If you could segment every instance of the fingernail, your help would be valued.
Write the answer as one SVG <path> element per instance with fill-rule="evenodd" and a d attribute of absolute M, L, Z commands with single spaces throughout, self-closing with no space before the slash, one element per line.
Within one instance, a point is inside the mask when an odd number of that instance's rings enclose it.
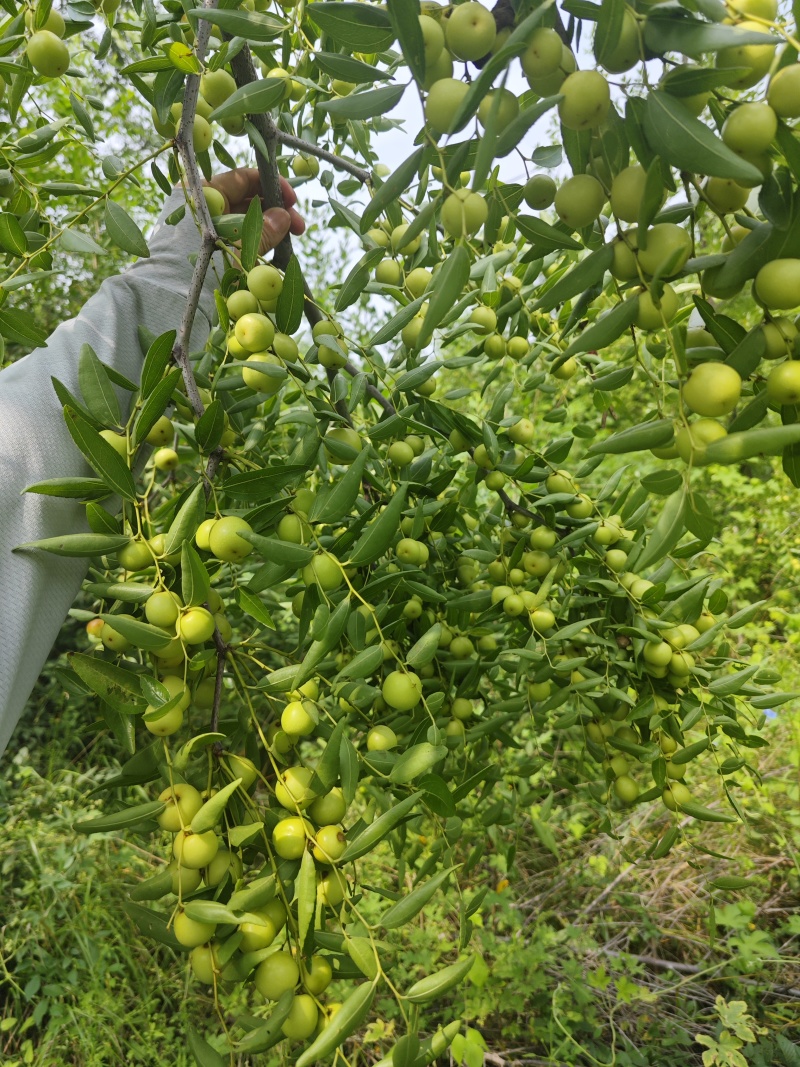
<path fill-rule="evenodd" d="M 273 244 L 277 244 L 285 237 L 288 232 L 290 223 L 290 218 L 288 212 L 280 208 L 271 208 L 263 213 L 265 235 Z"/>

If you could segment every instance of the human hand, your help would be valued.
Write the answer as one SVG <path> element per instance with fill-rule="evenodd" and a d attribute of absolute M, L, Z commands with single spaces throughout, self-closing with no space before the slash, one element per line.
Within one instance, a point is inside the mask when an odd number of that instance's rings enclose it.
<path fill-rule="evenodd" d="M 283 197 L 284 208 L 269 208 L 263 212 L 263 228 L 259 254 L 264 254 L 277 246 L 288 233 L 298 236 L 305 231 L 305 223 L 302 217 L 295 209 L 297 198 L 293 189 L 284 178 L 279 178 Z M 244 214 L 253 198 L 260 195 L 260 176 L 257 168 L 238 168 L 216 176 L 206 183 L 223 194 L 233 214 Z"/>

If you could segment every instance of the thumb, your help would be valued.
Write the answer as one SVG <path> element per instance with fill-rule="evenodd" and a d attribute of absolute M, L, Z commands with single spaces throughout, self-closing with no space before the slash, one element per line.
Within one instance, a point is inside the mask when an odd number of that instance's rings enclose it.
<path fill-rule="evenodd" d="M 286 237 L 289 232 L 291 221 L 288 211 L 281 208 L 271 208 L 263 213 L 263 225 L 262 236 L 259 251 L 262 255 L 274 248 Z"/>

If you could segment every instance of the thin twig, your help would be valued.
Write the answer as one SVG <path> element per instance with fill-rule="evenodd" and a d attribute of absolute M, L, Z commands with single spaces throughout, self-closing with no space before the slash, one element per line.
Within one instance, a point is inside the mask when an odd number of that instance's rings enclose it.
<path fill-rule="evenodd" d="M 275 137 L 278 142 L 288 147 L 305 154 L 314 156 L 330 164 L 334 167 L 345 171 L 355 177 L 364 184 L 369 184 L 371 180 L 371 175 L 369 171 L 358 166 L 328 150 L 321 148 L 293 135 L 277 129 Z"/>
<path fill-rule="evenodd" d="M 217 236 L 203 191 L 203 184 L 193 145 L 193 128 L 199 95 L 200 75 L 192 74 L 187 79 L 181 117 L 175 144 L 183 166 L 185 180 L 191 195 L 200 225 L 201 245 L 195 264 L 186 304 L 172 353 L 173 360 L 181 369 L 188 399 L 196 416 L 202 416 L 204 408 L 189 360 L 190 337 L 206 275 L 217 240 Z M 211 23 L 201 19 L 198 27 L 195 52 L 201 64 L 209 42 Z M 207 8 L 215 8 L 219 0 L 204 0 Z"/>

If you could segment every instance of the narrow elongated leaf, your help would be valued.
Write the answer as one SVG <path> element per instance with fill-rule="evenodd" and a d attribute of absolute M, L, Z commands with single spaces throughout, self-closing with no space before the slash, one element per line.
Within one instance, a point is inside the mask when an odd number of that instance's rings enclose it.
<path fill-rule="evenodd" d="M 104 217 L 106 230 L 111 241 L 124 251 L 143 258 L 149 258 L 150 252 L 146 241 L 139 227 L 122 206 L 107 198 Z"/>
<path fill-rule="evenodd" d="M 395 34 L 386 11 L 377 6 L 348 2 L 339 2 L 323 2 L 315 3 L 313 9 L 308 14 L 319 27 L 339 44 L 352 51 L 364 53 L 385 51 L 394 42 Z"/>
<path fill-rule="evenodd" d="M 388 909 L 379 920 L 380 924 L 387 929 L 394 929 L 403 926 L 421 912 L 455 869 L 451 867 L 438 873 L 424 883 L 415 886 L 413 890 Z"/>
<path fill-rule="evenodd" d="M 308 1067 L 320 1060 L 324 1060 L 361 1026 L 366 1019 L 375 996 L 376 982 L 359 984 L 349 995 L 328 1024 L 319 1035 L 295 1062 L 295 1067 Z"/>
<path fill-rule="evenodd" d="M 190 492 L 178 510 L 170 525 L 165 538 L 164 551 L 168 555 L 179 550 L 185 541 L 193 536 L 203 519 L 205 512 L 205 496 L 203 484 L 199 482 Z"/>
<path fill-rule="evenodd" d="M 317 878 L 315 860 L 306 848 L 301 859 L 300 871 L 295 882 L 298 911 L 298 925 L 299 945 L 304 945 L 309 930 L 313 921 L 316 905 Z"/>
<path fill-rule="evenodd" d="M 443 745 L 433 745 L 427 742 L 423 742 L 412 747 L 400 755 L 391 770 L 389 777 L 391 781 L 400 784 L 407 784 L 429 771 L 441 760 L 447 755 L 447 748 Z"/>
<path fill-rule="evenodd" d="M 171 361 L 171 355 L 176 336 L 176 331 L 170 330 L 156 338 L 149 347 L 144 360 L 141 377 L 140 389 L 142 397 L 145 400 L 162 378 Z"/>
<path fill-rule="evenodd" d="M 660 447 L 669 443 L 674 438 L 674 425 L 671 419 L 662 419 L 646 423 L 642 423 L 613 434 L 604 440 L 593 443 L 588 450 L 588 454 L 625 454 L 631 452 Z"/>
<path fill-rule="evenodd" d="M 235 595 L 236 601 L 240 608 L 262 625 L 272 629 L 276 629 L 275 624 L 270 614 L 262 602 L 259 598 L 242 587 L 238 585 Z"/>
<path fill-rule="evenodd" d="M 81 346 L 78 365 L 78 381 L 83 400 L 91 414 L 100 422 L 116 426 L 120 424 L 121 415 L 118 401 L 106 369 L 92 348 L 87 343 Z"/>
<path fill-rule="evenodd" d="M 406 85 L 390 85 L 343 97 L 332 98 L 318 105 L 320 110 L 340 118 L 364 120 L 383 115 L 392 110 L 400 101 L 405 91 Z"/>
<path fill-rule="evenodd" d="M 413 152 L 387 179 L 384 183 L 377 188 L 370 202 L 362 215 L 360 227 L 361 233 L 365 233 L 380 216 L 389 205 L 394 203 L 400 195 L 406 192 L 419 171 L 425 149 L 421 147 Z"/>
<path fill-rule="evenodd" d="M 66 534 L 25 543 L 15 547 L 13 551 L 37 549 L 65 557 L 86 558 L 113 553 L 131 541 L 127 535 L 118 535 L 87 533 Z"/>
<path fill-rule="evenodd" d="M 345 80 L 357 85 L 382 80 L 390 80 L 392 75 L 369 64 L 345 55 L 337 53 L 323 51 L 315 53 L 314 60 L 315 64 L 325 73 L 334 78 Z"/>
<path fill-rule="evenodd" d="M 294 999 L 294 991 L 290 989 L 285 991 L 277 1002 L 266 1023 L 254 1029 L 236 1044 L 237 1051 L 247 1054 L 253 1054 L 267 1051 L 284 1038 L 282 1027 L 289 1015 Z"/>
<path fill-rule="evenodd" d="M 160 417 L 164 414 L 170 402 L 182 372 L 176 368 L 155 384 L 146 399 L 134 424 L 132 436 L 134 445 L 138 445 L 144 440 Z"/>
<path fill-rule="evenodd" d="M 285 270 L 282 290 L 278 298 L 276 313 L 276 320 L 279 330 L 291 335 L 295 333 L 299 327 L 302 320 L 305 296 L 304 292 L 302 272 L 297 257 L 293 254 Z"/>
<path fill-rule="evenodd" d="M 210 592 L 210 582 L 208 572 L 194 547 L 189 540 L 184 540 L 181 549 L 181 590 L 183 602 L 186 606 L 197 606 L 205 604 L 208 600 Z"/>
<path fill-rule="evenodd" d="M 343 517 L 349 514 L 359 495 L 363 475 L 369 453 L 369 449 L 362 449 L 347 469 L 343 476 L 332 486 L 320 491 L 316 497 L 309 514 L 310 521 L 322 523 L 331 523 L 340 521 Z"/>
<path fill-rule="evenodd" d="M 549 110 L 556 106 L 562 98 L 560 94 L 543 98 L 531 106 L 525 108 L 499 133 L 495 148 L 495 157 L 503 158 L 513 151 L 518 145 L 531 126 Z"/>
<path fill-rule="evenodd" d="M 132 710 L 143 709 L 146 703 L 141 693 L 140 677 L 132 672 L 96 657 L 80 653 L 72 653 L 69 657 L 70 665 L 77 675 L 103 700 L 116 711 L 125 714 L 130 714 Z"/>
<path fill-rule="evenodd" d="M 379 246 L 367 250 L 351 270 L 338 292 L 335 304 L 335 311 L 342 311 L 359 299 L 370 280 L 374 269 L 385 256 L 385 250 Z"/>
<path fill-rule="evenodd" d="M 344 864 L 359 858 L 372 850 L 384 837 L 410 814 L 423 792 L 417 791 L 390 809 L 366 827 L 353 841 L 349 843 L 343 855 L 340 859 L 340 863 Z"/>
<path fill-rule="evenodd" d="M 419 21 L 420 9 L 420 0 L 388 0 L 387 7 L 390 20 L 408 66 L 417 81 L 422 82 L 425 76 L 425 45 Z"/>
<path fill-rule="evenodd" d="M 101 614 L 100 617 L 125 638 L 137 647 L 147 650 L 157 650 L 164 647 L 172 637 L 165 631 L 126 614 Z"/>
<path fill-rule="evenodd" d="M 406 999 L 415 1004 L 425 1003 L 441 996 L 459 984 L 464 979 L 471 969 L 475 961 L 475 956 L 471 955 L 422 979 L 414 984 L 405 995 Z"/>
<path fill-rule="evenodd" d="M 21 256 L 28 250 L 28 240 L 16 216 L 8 212 L 0 212 L 0 249 L 14 255 Z"/>
<path fill-rule="evenodd" d="M 355 546 L 350 556 L 349 563 L 353 566 L 362 566 L 373 562 L 385 553 L 396 534 L 404 507 L 408 486 L 406 482 L 398 487 L 389 503 L 381 514 L 367 528 Z"/>
<path fill-rule="evenodd" d="M 218 26 L 227 33 L 255 42 L 268 42 L 278 36 L 287 28 L 285 22 L 271 15 L 253 11 L 222 9 L 216 10 L 204 7 L 187 10 L 187 15 L 197 18 L 202 18 Z"/>
<path fill-rule="evenodd" d="M 62 478 L 50 479 L 33 485 L 26 488 L 25 492 L 56 497 L 90 500 L 100 499 L 109 495 L 111 491 L 107 485 L 100 479 L 87 477 L 85 478 Z"/>
<path fill-rule="evenodd" d="M 463 245 L 457 245 L 448 256 L 437 275 L 437 284 L 431 295 L 418 342 L 420 348 L 425 347 L 431 339 L 436 328 L 459 299 L 469 279 L 470 269 L 469 253 Z"/>
<path fill-rule="evenodd" d="M 663 558 L 676 546 L 685 529 L 686 488 L 683 486 L 666 499 L 660 516 L 642 552 L 636 559 L 636 568 L 643 570 Z"/>
<path fill-rule="evenodd" d="M 3 307 L 0 311 L 0 335 L 16 343 L 29 347 L 42 347 L 46 345 L 47 335 L 33 320 L 31 314 L 13 308 Z"/>
<path fill-rule="evenodd" d="M 625 332 L 632 324 L 638 312 L 638 302 L 634 299 L 626 299 L 615 305 L 611 310 L 600 317 L 590 326 L 583 330 L 581 334 L 571 343 L 565 353 L 566 357 L 590 351 L 599 351 L 605 348 Z"/>
<path fill-rule="evenodd" d="M 130 827 L 146 820 L 154 819 L 165 810 L 166 804 L 162 801 L 155 800 L 146 802 L 112 813 L 89 820 L 84 820 L 74 823 L 73 827 L 77 832 L 89 834 L 93 833 L 110 832 Z"/>
<path fill-rule="evenodd" d="M 239 87 L 219 106 L 209 116 L 210 120 L 220 122 L 247 115 L 260 114 L 271 111 L 280 104 L 284 97 L 285 85 L 284 78 L 266 78 Z M 224 14 L 239 14 L 236 12 L 225 12 Z"/>
<path fill-rule="evenodd" d="M 534 306 L 537 309 L 549 311 L 580 293 L 584 290 L 600 282 L 611 264 L 613 257 L 613 248 L 611 244 L 606 244 L 583 259 L 557 281 L 552 287 L 547 290 Z"/>
<path fill-rule="evenodd" d="M 260 197 L 254 197 L 251 201 L 245 216 L 242 232 L 241 245 L 241 258 L 243 267 L 247 272 L 255 266 L 260 246 L 263 229 L 263 217 Z"/>
<path fill-rule="evenodd" d="M 187 1034 L 190 1048 L 193 1056 L 198 1067 L 224 1067 L 225 1062 L 222 1056 L 192 1027 L 188 1027 Z"/>
<path fill-rule="evenodd" d="M 663 91 L 651 90 L 647 97 L 646 112 L 648 121 L 647 136 L 653 150 L 671 165 L 681 170 L 717 177 L 739 179 L 752 183 L 760 183 L 764 178 L 755 166 L 734 153 L 705 124 L 695 117 L 678 99 Z"/>
<path fill-rule="evenodd" d="M 67 427 L 75 443 L 89 463 L 108 486 L 125 499 L 133 501 L 136 497 L 136 489 L 131 471 L 115 449 L 106 441 L 101 436 L 81 414 L 67 405 L 63 410 Z"/>

